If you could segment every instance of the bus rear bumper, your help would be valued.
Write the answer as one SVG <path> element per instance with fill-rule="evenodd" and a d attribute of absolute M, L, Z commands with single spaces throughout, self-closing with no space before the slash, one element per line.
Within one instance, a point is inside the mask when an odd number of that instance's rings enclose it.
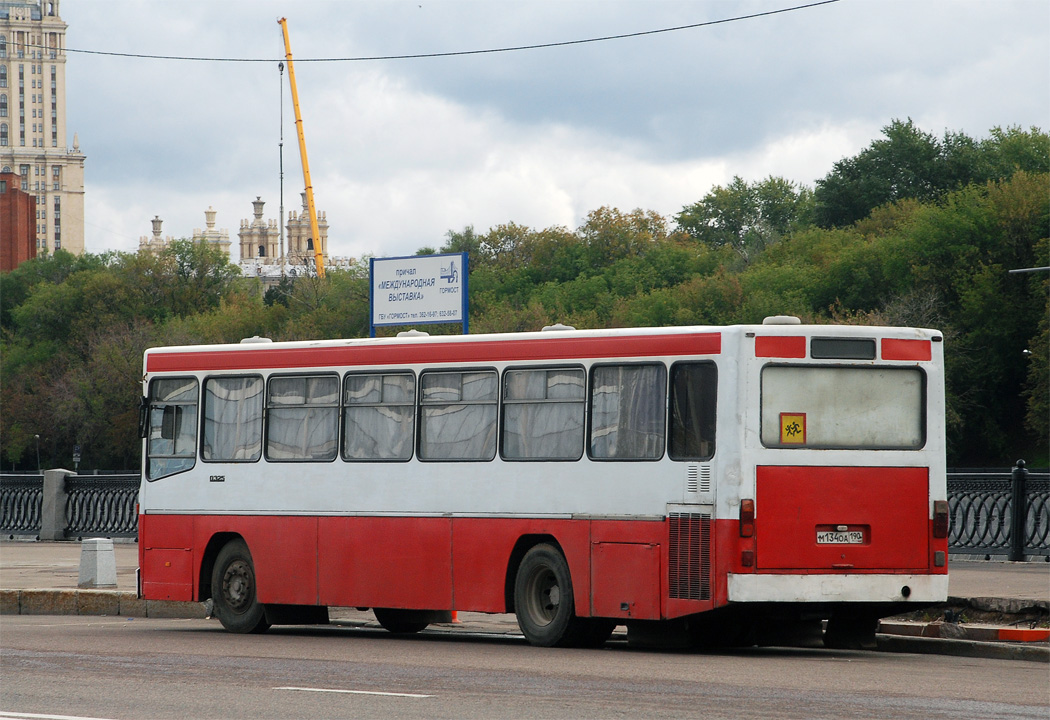
<path fill-rule="evenodd" d="M 737 574 L 729 573 L 728 578 L 728 601 L 733 602 L 892 602 L 925 603 L 946 601 L 948 596 L 948 575 L 908 574 Z"/>

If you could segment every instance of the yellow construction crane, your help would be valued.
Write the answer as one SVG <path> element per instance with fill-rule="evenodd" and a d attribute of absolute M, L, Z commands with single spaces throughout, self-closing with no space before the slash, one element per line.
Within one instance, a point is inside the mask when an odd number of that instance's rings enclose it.
<path fill-rule="evenodd" d="M 303 125 L 298 98 L 292 55 L 289 38 L 286 18 L 279 18 L 278 23 L 282 26 L 283 37 L 286 53 L 286 61 L 289 72 L 290 86 L 301 158 L 307 204 L 315 255 L 315 264 L 318 277 L 324 278 L 324 264 L 311 179 L 309 170 Z"/>

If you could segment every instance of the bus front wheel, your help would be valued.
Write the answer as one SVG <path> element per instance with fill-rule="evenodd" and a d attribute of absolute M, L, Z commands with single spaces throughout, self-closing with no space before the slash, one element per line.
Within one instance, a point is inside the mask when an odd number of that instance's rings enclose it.
<path fill-rule="evenodd" d="M 244 540 L 237 539 L 229 542 L 221 549 L 217 557 L 212 576 L 212 591 L 214 606 L 214 613 L 227 631 L 238 633 L 256 633 L 265 632 L 269 627 L 263 606 L 257 599 L 255 573 L 251 555 Z"/>
<path fill-rule="evenodd" d="M 515 581 L 514 594 L 515 612 L 520 629 L 530 644 L 544 647 L 577 645 L 586 640 L 596 645 L 598 638 L 587 632 L 592 629 L 587 620 L 575 617 L 573 589 L 568 565 L 560 550 L 549 544 L 540 544 L 530 549 L 521 560 Z"/>

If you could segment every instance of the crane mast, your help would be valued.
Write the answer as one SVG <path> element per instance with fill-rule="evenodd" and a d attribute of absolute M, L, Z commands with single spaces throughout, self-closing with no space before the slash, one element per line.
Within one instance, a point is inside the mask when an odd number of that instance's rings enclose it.
<path fill-rule="evenodd" d="M 303 125 L 297 91 L 292 54 L 290 44 L 286 18 L 280 18 L 278 22 L 282 28 L 293 105 L 301 159 L 307 204 L 315 255 L 315 264 L 318 277 L 324 278 L 324 264 L 311 179 L 309 169 Z"/>

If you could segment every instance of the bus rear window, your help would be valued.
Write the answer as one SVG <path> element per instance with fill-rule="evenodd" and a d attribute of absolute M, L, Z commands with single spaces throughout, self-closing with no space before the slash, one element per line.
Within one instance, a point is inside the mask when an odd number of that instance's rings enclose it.
<path fill-rule="evenodd" d="M 764 446 L 782 448 L 863 449 L 920 449 L 925 443 L 925 410 L 926 396 L 924 374 L 915 368 L 859 367 L 768 366 L 762 371 L 761 438 Z"/>

